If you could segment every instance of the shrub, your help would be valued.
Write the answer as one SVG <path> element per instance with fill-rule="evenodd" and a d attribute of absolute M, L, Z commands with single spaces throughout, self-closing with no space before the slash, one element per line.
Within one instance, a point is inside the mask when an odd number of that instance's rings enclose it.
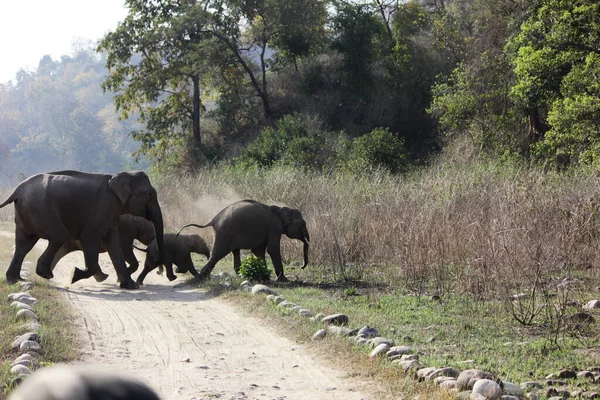
<path fill-rule="evenodd" d="M 318 170 L 329 164 L 333 164 L 337 136 L 322 129 L 320 122 L 313 117 L 302 114 L 289 114 L 279 120 L 276 127 L 268 127 L 263 130 L 259 138 L 255 141 L 242 153 L 240 160 L 243 165 L 250 166 L 270 167 L 276 164 L 290 165 L 297 167 L 304 167 Z"/>
<path fill-rule="evenodd" d="M 346 162 L 346 167 L 354 172 L 358 172 L 373 168 L 383 168 L 393 173 L 401 172 L 406 168 L 407 162 L 406 151 L 404 145 L 404 141 L 392 133 L 386 128 L 377 128 L 369 133 L 355 139 L 350 147 L 349 156 Z"/>
<path fill-rule="evenodd" d="M 252 281 L 265 282 L 270 281 L 271 271 L 268 267 L 265 259 L 260 258 L 253 255 L 248 255 L 242 262 L 239 269 L 238 275 L 243 278 Z"/>

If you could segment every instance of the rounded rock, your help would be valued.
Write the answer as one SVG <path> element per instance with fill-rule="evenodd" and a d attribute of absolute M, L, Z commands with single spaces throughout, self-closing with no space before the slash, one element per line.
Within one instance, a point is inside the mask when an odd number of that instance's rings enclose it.
<path fill-rule="evenodd" d="M 11 346 L 13 350 L 15 350 L 19 349 L 22 343 L 26 341 L 33 341 L 37 342 L 39 340 L 39 336 L 37 333 L 33 332 L 28 332 L 19 336 L 12 342 Z"/>
<path fill-rule="evenodd" d="M 36 321 L 38 320 L 38 316 L 33 311 L 25 309 L 21 309 L 23 310 L 19 310 L 16 314 L 17 318 L 21 318 L 26 319 L 26 318 L 35 320 Z"/>
<path fill-rule="evenodd" d="M 384 354 L 388 351 L 389 351 L 389 345 L 385 343 L 381 343 L 370 353 L 369 357 L 373 358 L 379 355 Z"/>
<path fill-rule="evenodd" d="M 23 342 L 22 342 L 19 348 L 19 350 L 23 352 L 23 351 L 32 350 L 36 351 L 41 349 L 41 347 L 39 343 L 35 341 L 28 340 Z"/>
<path fill-rule="evenodd" d="M 32 310 L 31 306 L 22 302 L 18 301 L 14 301 L 11 303 L 11 307 L 13 308 L 20 309 L 25 309 Z"/>
<path fill-rule="evenodd" d="M 42 326 L 36 321 L 32 321 L 22 325 L 19 327 L 21 330 L 32 331 L 36 331 L 40 330 Z"/>
<path fill-rule="evenodd" d="M 327 332 L 325 329 L 321 329 L 314 334 L 313 333 L 312 340 L 316 340 L 323 339 L 326 337 Z"/>
<path fill-rule="evenodd" d="M 390 357 L 397 355 L 406 355 L 411 354 L 414 352 L 413 351 L 410 347 L 406 346 L 392 346 L 387 354 L 389 358 Z"/>
<path fill-rule="evenodd" d="M 291 308 L 296 306 L 296 304 L 291 302 L 289 302 L 286 300 L 284 300 L 277 304 L 277 307 L 286 308 Z"/>
<path fill-rule="evenodd" d="M 23 303 L 25 303 L 29 305 L 34 305 L 38 303 L 38 301 L 36 298 L 29 296 L 22 296 L 24 297 L 20 297 L 19 301 Z"/>
<path fill-rule="evenodd" d="M 19 292 L 15 293 L 12 293 L 8 295 L 8 300 L 13 301 L 19 301 L 21 297 L 31 297 L 30 293 L 26 292 Z"/>
<path fill-rule="evenodd" d="M 438 377 L 442 376 L 456 378 L 458 377 L 460 373 L 455 369 L 450 367 L 446 367 L 444 368 L 440 368 L 429 374 L 424 378 L 427 380 L 432 380 Z"/>
<path fill-rule="evenodd" d="M 600 300 L 592 300 L 588 302 L 583 306 L 583 309 L 589 309 L 600 308 Z"/>
<path fill-rule="evenodd" d="M 457 378 L 457 387 L 459 391 L 470 390 L 472 389 L 474 383 L 479 379 L 485 379 L 494 380 L 495 376 L 485 371 L 476 369 L 469 369 L 461 372 Z"/>
<path fill-rule="evenodd" d="M 32 372 L 29 368 L 23 365 L 19 364 L 17 364 L 11 368 L 10 372 L 17 375 L 30 375 Z"/>
<path fill-rule="evenodd" d="M 32 360 L 22 359 L 24 360 L 18 360 L 18 359 L 14 361 L 13 362 L 11 366 L 13 367 L 17 365 L 22 365 L 26 367 L 30 368 L 32 364 Z"/>
<path fill-rule="evenodd" d="M 252 287 L 251 293 L 254 295 L 260 294 L 275 295 L 276 295 L 276 292 L 272 290 L 272 289 L 265 285 L 259 284 L 257 284 Z"/>
<path fill-rule="evenodd" d="M 439 383 L 440 388 L 446 390 L 455 389 L 456 387 L 456 380 L 451 378 L 449 379 L 443 380 L 443 381 Z"/>
<path fill-rule="evenodd" d="M 348 316 L 344 314 L 339 313 L 337 314 L 333 314 L 322 318 L 321 322 L 322 322 L 326 324 L 343 325 L 348 324 L 349 320 Z"/>
<path fill-rule="evenodd" d="M 492 380 L 488 379 L 478 379 L 473 386 L 472 393 L 481 395 L 484 399 L 491 400 L 495 400 L 500 398 L 503 394 L 502 389 L 499 384 Z"/>
<path fill-rule="evenodd" d="M 522 388 L 518 385 L 508 382 L 503 382 L 503 394 L 509 396 L 514 396 L 520 398 L 524 396 L 524 392 Z"/>
<path fill-rule="evenodd" d="M 302 309 L 298 311 L 299 315 L 305 317 L 310 317 L 312 316 L 312 312 L 308 310 L 304 309 Z"/>
<path fill-rule="evenodd" d="M 377 329 L 367 326 L 363 326 L 365 327 L 360 328 L 357 334 L 357 336 L 363 337 L 366 338 L 373 338 L 379 336 Z"/>

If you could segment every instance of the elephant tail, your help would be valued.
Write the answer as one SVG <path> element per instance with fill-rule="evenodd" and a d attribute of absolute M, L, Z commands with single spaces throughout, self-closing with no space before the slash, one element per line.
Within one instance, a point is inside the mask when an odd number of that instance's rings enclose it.
<path fill-rule="evenodd" d="M 0 208 L 2 208 L 11 203 L 17 200 L 18 197 L 17 192 L 16 190 L 15 190 L 6 201 L 4 201 L 1 205 L 0 203 Z"/>
<path fill-rule="evenodd" d="M 185 225 L 181 228 L 179 230 L 176 235 L 177 236 L 179 236 L 180 232 L 185 228 L 191 226 L 193 226 L 199 228 L 205 228 L 213 225 L 213 221 L 211 221 L 205 225 L 194 224 L 192 223 Z"/>
<path fill-rule="evenodd" d="M 143 248 L 138 247 L 134 244 L 132 245 L 133 247 L 134 248 L 138 250 L 146 253 L 148 252 L 147 248 L 145 249 L 141 249 Z"/>

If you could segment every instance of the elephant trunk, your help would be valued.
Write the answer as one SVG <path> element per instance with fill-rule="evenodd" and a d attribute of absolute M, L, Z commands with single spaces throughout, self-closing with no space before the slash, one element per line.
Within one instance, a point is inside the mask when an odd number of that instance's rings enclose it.
<path fill-rule="evenodd" d="M 305 269 L 308 264 L 308 258 L 309 244 L 308 240 L 304 239 L 303 241 L 304 243 L 303 248 L 304 262 L 302 267 L 300 268 Z"/>
<path fill-rule="evenodd" d="M 159 259 L 158 262 L 162 263 L 164 259 L 164 228 L 162 215 L 161 210 L 158 204 L 154 205 L 149 205 L 148 210 L 149 218 L 152 223 L 154 227 L 156 243 L 158 248 L 158 255 Z"/>

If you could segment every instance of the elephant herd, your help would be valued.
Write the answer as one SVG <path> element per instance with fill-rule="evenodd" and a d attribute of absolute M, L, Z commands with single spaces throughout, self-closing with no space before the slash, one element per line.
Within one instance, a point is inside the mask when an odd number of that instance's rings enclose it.
<path fill-rule="evenodd" d="M 21 182 L 0 208 L 14 202 L 15 210 L 15 251 L 5 277 L 10 284 L 21 280 L 20 273 L 23 260 L 39 239 L 48 239 L 48 245 L 37 261 L 36 274 L 47 279 L 53 278 L 53 270 L 60 259 L 72 251 L 80 250 L 84 252 L 85 270 L 74 268 L 72 283 L 92 277 L 100 282 L 109 277 L 101 269 L 98 262 L 99 253 L 108 252 L 122 289 L 138 289 L 149 272 L 164 265 L 168 280 L 175 280 L 172 264 L 177 266 L 176 272 L 189 272 L 201 281 L 208 278 L 216 263 L 232 252 L 236 274 L 240 265 L 240 250 L 245 249 L 262 258 L 269 252 L 278 281 L 285 281 L 280 250 L 280 240 L 282 235 L 303 241 L 304 269 L 308 263 L 309 235 L 306 223 L 298 209 L 263 204 L 253 200 L 242 200 L 225 207 L 206 225 L 187 224 L 176 234 L 164 233 L 162 213 L 155 190 L 145 172 L 121 172 L 114 175 L 66 170 L 37 174 Z M 200 235 L 182 235 L 178 233 L 188 226 L 213 227 L 215 235 L 212 253 Z M 139 264 L 133 252 L 135 238 L 146 246 L 146 259 L 143 269 L 135 282 L 130 275 L 138 269 Z M 204 254 L 209 260 L 198 273 L 192 262 L 190 252 Z"/>

